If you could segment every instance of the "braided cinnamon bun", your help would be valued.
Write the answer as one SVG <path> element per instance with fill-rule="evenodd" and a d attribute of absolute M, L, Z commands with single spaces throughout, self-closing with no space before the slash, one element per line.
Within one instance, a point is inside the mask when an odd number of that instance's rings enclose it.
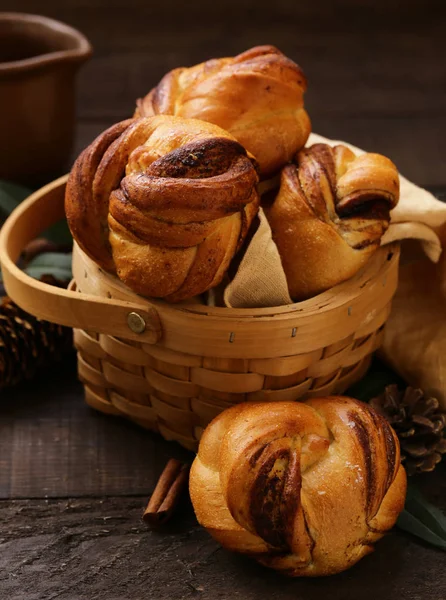
<path fill-rule="evenodd" d="M 348 568 L 373 550 L 373 545 L 395 522 L 404 505 L 406 482 L 405 470 L 400 463 L 400 451 L 397 437 L 388 423 L 367 405 L 346 397 L 317 398 L 303 403 L 287 402 L 237 405 L 220 414 L 205 430 L 190 475 L 190 494 L 198 520 L 218 542 L 230 550 L 251 555 L 263 564 L 291 576 L 313 576 L 334 574 Z"/>
<path fill-rule="evenodd" d="M 196 120 L 167 116 L 158 116 L 122 122 L 105 131 L 80 155 L 71 172 L 66 191 L 66 214 L 73 236 L 84 251 L 104 269 L 114 273 L 136 293 L 175 302 L 204 292 L 220 282 L 233 256 L 241 244 L 258 209 L 259 198 L 256 189 L 258 178 L 253 162 L 244 149 L 229 133 L 214 125 Z"/>
<path fill-rule="evenodd" d="M 303 95 L 307 85 L 302 69 L 273 46 L 258 46 L 232 58 L 213 59 L 189 68 L 178 68 L 168 73 L 146 97 L 138 100 L 135 116 L 151 116 L 157 114 L 167 114 L 190 118 L 196 118 L 219 125 L 232 134 L 258 161 L 262 178 L 271 175 L 291 160 L 296 151 L 303 147 L 311 131 L 311 124 L 304 107 Z"/>
<path fill-rule="evenodd" d="M 339 145 L 334 147 L 324 144 L 316 144 L 297 153 L 296 163 L 282 169 L 279 193 L 272 204 L 264 208 L 272 230 L 273 240 L 277 245 L 287 279 L 290 295 L 296 301 L 311 297 L 351 277 L 363 266 L 380 245 L 381 238 L 389 226 L 391 209 L 395 207 L 399 198 L 399 179 L 396 167 L 389 159 L 381 155 L 368 153 L 357 157 L 347 146 Z"/>

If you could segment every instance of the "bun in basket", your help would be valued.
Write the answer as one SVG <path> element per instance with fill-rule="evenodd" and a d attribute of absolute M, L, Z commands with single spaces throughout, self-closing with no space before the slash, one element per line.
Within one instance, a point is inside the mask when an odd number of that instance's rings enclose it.
<path fill-rule="evenodd" d="M 220 414 L 205 430 L 190 475 L 190 494 L 198 520 L 218 542 L 228 549 L 253 556 L 261 563 L 291 576 L 313 576 L 334 574 L 348 568 L 373 550 L 373 545 L 395 522 L 404 505 L 406 486 L 406 474 L 401 464 L 398 439 L 388 423 L 367 405 L 346 397 L 329 397 L 315 399 L 302 403 L 285 402 L 256 404 L 246 403 L 231 408 Z"/>
<path fill-rule="evenodd" d="M 277 246 L 287 280 L 291 298 L 296 301 L 306 299 L 324 291 L 351 277 L 364 265 L 379 246 L 383 235 L 389 226 L 391 209 L 397 204 L 399 197 L 399 179 L 396 167 L 388 158 L 378 154 L 364 154 L 358 157 L 347 147 L 340 145 L 334 147 L 324 144 L 317 144 L 299 151 L 295 163 L 282 169 L 280 189 L 272 205 L 264 207 L 272 232 L 272 237 Z"/>
<path fill-rule="evenodd" d="M 66 214 L 73 236 L 83 250 L 98 264 L 106 270 L 117 273 L 118 277 L 135 292 L 144 296 L 161 297 L 174 302 L 202 293 L 220 282 L 233 256 L 241 244 L 258 209 L 259 199 L 256 189 L 258 178 L 252 159 L 232 135 L 212 124 L 196 120 L 169 116 L 157 116 L 122 122 L 105 131 L 80 155 L 72 169 L 66 191 Z"/>
<path fill-rule="evenodd" d="M 144 98 L 137 101 L 136 116 L 151 116 L 157 114 L 167 114 L 190 118 L 196 118 L 219 125 L 232 134 L 258 161 L 262 178 L 273 174 L 290 161 L 296 152 L 303 147 L 311 131 L 311 124 L 304 107 L 303 95 L 307 85 L 302 69 L 273 46 L 258 46 L 232 58 L 213 59 L 190 68 L 177 68 L 165 75 L 158 85 Z"/>

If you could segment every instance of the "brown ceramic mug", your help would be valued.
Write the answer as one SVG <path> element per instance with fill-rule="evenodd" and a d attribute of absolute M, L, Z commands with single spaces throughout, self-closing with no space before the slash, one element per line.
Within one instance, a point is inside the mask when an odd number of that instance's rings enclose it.
<path fill-rule="evenodd" d="M 45 17 L 20 13 L 0 13 L 0 178 L 19 182 L 40 183 L 62 172 L 67 166 L 73 143 L 75 119 L 75 77 L 78 67 L 91 55 L 92 49 L 90 43 L 80 32 L 62 23 Z"/>

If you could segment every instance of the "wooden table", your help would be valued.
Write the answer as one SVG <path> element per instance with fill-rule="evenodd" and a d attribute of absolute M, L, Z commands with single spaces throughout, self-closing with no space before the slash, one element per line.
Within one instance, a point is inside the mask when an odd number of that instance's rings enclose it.
<path fill-rule="evenodd" d="M 376 552 L 345 573 L 330 578 L 315 580 L 288 580 L 247 559 L 222 550 L 196 522 L 191 507 L 187 501 L 162 533 L 149 532 L 141 521 L 142 510 L 168 457 L 193 458 L 179 447 L 122 420 L 96 413 L 82 403 L 82 389 L 76 378 L 74 360 L 68 358 L 54 371 L 43 373 L 34 381 L 2 395 L 0 418 L 0 519 L 0 598 L 15 600 L 123 600 L 199 598 L 204 600 L 229 599 L 258 600 L 265 598 L 285 600 L 318 600 L 327 596 L 332 600 L 444 600 L 446 593 L 445 553 L 423 545 L 401 532 L 392 533 L 378 544 Z M 446 468 L 421 479 L 423 490 L 436 505 L 446 509 Z"/>
<path fill-rule="evenodd" d="M 332 600 L 443 600 L 446 596 L 445 554 L 423 545 L 399 531 L 380 542 L 375 553 L 344 574 L 320 580 L 287 580 L 247 559 L 223 551 L 197 523 L 187 501 L 163 533 L 148 532 L 139 517 L 165 463 L 171 457 L 192 458 L 186 451 L 125 421 L 96 414 L 82 403 L 82 389 L 76 378 L 73 355 L 32 382 L 0 394 L 0 598 L 12 600 L 120 600 L 200 598 L 204 600 L 220 598 L 314 600 L 328 597 Z M 304 3 L 283 1 L 249 3 L 239 0 L 224 2 L 154 3 L 132 0 L 120 3 L 103 0 L 40 0 L 38 9 L 32 0 L 0 1 L 0 9 L 39 12 L 67 21 L 85 32 L 95 47 L 95 57 L 79 75 L 79 124 L 76 153 L 108 125 L 133 113 L 134 99 L 147 91 L 167 69 L 216 56 L 233 54 L 258 43 L 274 43 L 303 65 L 310 83 L 306 101 L 317 132 L 390 155 L 405 174 L 421 185 L 445 186 L 444 135 L 446 128 L 446 86 L 443 56 L 445 13 L 433 2 L 401 4 L 395 0 L 379 3 L 372 0 Z M 434 503 L 446 510 L 445 466 L 420 481 L 421 487 Z"/>

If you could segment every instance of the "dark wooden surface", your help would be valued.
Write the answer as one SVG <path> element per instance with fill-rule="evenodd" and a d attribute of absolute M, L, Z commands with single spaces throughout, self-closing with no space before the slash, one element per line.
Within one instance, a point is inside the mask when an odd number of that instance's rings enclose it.
<path fill-rule="evenodd" d="M 446 68 L 444 34 L 446 27 L 446 7 L 440 0 L 316 0 L 237 0 L 209 1 L 89 0 L 0 0 L 0 10 L 37 12 L 66 21 L 83 31 L 94 44 L 95 58 L 81 71 L 79 79 L 79 134 L 76 145 L 76 152 L 109 124 L 128 117 L 133 111 L 135 98 L 146 93 L 166 71 L 180 65 L 190 65 L 215 56 L 232 55 L 257 44 L 274 43 L 303 67 L 309 82 L 306 102 L 316 132 L 335 138 L 343 138 L 364 148 L 388 154 L 405 174 L 421 185 L 445 184 L 444 133 L 446 129 Z"/>
<path fill-rule="evenodd" d="M 247 558 L 234 555 L 222 549 L 193 519 L 191 510 L 186 510 L 162 533 L 148 532 L 140 521 L 142 502 L 140 497 L 58 500 L 23 500 L 8 503 L 0 513 L 0 522 L 2 542 L 0 556 L 0 585 L 5 599 L 30 600 L 177 600 L 181 599 L 232 600 L 270 599 L 275 600 L 388 600 L 444 600 L 445 579 L 443 555 L 423 547 L 402 534 L 391 534 L 381 541 L 376 552 L 345 573 L 330 578 L 291 580 L 264 568 Z"/>
<path fill-rule="evenodd" d="M 443 600 L 446 596 L 445 554 L 419 543 L 398 531 L 379 543 L 377 552 L 343 575 L 328 579 L 300 581 L 286 580 L 248 560 L 225 552 L 198 526 L 187 501 L 164 533 L 148 533 L 140 520 L 142 510 L 168 457 L 192 458 L 179 447 L 126 422 L 94 413 L 83 404 L 73 357 L 68 357 L 54 370 L 41 373 L 35 381 L 0 394 L 0 597 L 12 600 L 65 600 L 96 599 L 119 600 L 199 598 L 288 599 L 376 600 Z M 307 104 L 316 131 L 327 136 L 343 138 L 365 148 L 388 154 L 405 174 L 421 185 L 446 185 L 444 137 L 446 129 L 446 72 L 444 54 L 445 9 L 440 2 L 354 0 L 307 2 L 287 1 L 167 2 L 100 0 L 0 0 L 0 10 L 39 12 L 65 21 L 81 29 L 95 45 L 95 56 L 79 75 L 78 132 L 73 156 L 107 126 L 132 114 L 135 98 L 145 93 L 168 69 L 201 61 L 213 56 L 230 55 L 260 43 L 274 43 L 303 66 L 309 80 Z M 444 468 L 420 481 L 425 492 L 439 507 L 446 509 L 446 481 Z"/>
<path fill-rule="evenodd" d="M 0 417 L 0 581 L 0 597 L 12 600 L 124 600 L 201 598 L 207 600 L 240 598 L 244 600 L 276 599 L 285 600 L 318 600 L 328 596 L 332 600 L 444 600 L 446 593 L 445 553 L 426 546 L 400 531 L 393 532 L 378 544 L 376 552 L 344 574 L 320 580 L 287 580 L 247 559 L 222 550 L 197 523 L 187 497 L 174 518 L 162 532 L 156 533 L 147 530 L 141 519 L 146 502 L 167 459 L 172 456 L 188 460 L 193 456 L 179 447 L 122 420 L 96 413 L 83 404 L 81 385 L 77 382 L 73 357 L 67 357 L 54 371 L 41 373 L 36 380 L 2 394 Z M 433 503 L 446 511 L 446 464 L 433 473 L 420 478 L 419 485 Z"/>

